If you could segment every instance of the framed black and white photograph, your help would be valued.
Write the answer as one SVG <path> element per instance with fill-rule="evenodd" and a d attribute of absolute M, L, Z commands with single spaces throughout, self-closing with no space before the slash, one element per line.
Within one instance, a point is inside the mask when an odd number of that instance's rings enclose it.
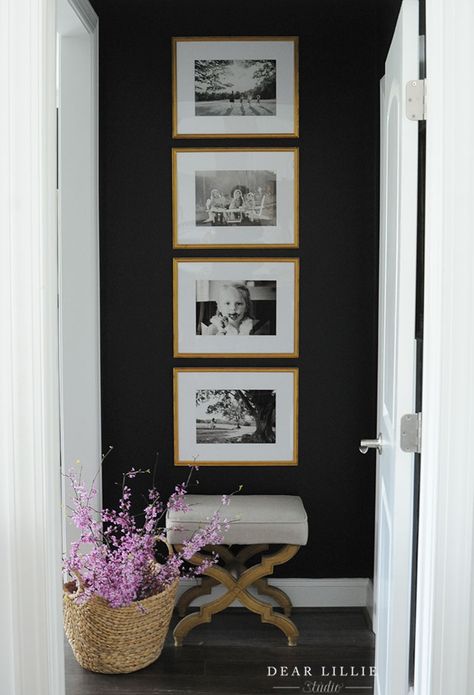
<path fill-rule="evenodd" d="M 174 357 L 298 357 L 299 316 L 298 311 L 299 285 L 299 259 L 231 258 L 202 259 L 196 258 L 174 259 L 173 281 L 174 285 Z"/>
<path fill-rule="evenodd" d="M 185 37 L 173 39 L 173 137 L 298 137 L 298 37 Z"/>
<path fill-rule="evenodd" d="M 240 247 L 298 247 L 298 152 L 297 148 L 255 149 L 250 148 L 232 149 L 217 148 L 209 149 L 173 149 L 173 243 L 175 248 Z"/>
<path fill-rule="evenodd" d="M 178 369 L 174 369 L 174 429 L 175 465 L 272 465 L 297 465 L 298 370 L 294 368 L 240 369 Z"/>

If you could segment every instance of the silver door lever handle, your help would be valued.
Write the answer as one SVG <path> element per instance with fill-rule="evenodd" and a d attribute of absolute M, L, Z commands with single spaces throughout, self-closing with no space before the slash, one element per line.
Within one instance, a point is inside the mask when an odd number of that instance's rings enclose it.
<path fill-rule="evenodd" d="M 376 439 L 362 439 L 360 442 L 359 450 L 362 454 L 366 454 L 369 449 L 377 449 L 378 453 L 380 454 L 382 450 L 382 445 L 383 445 L 381 432 Z"/>

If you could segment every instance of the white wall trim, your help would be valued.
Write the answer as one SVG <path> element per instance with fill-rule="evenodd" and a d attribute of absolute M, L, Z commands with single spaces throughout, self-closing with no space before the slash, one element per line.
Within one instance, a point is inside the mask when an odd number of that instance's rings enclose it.
<path fill-rule="evenodd" d="M 94 33 L 98 24 L 98 17 L 88 0 L 67 0 L 67 1 L 74 11 L 77 16 L 81 21 L 88 33 Z"/>
<path fill-rule="evenodd" d="M 98 40 L 99 24 L 93 10 L 85 0 L 58 0 L 58 76 L 59 254 L 60 377 L 61 437 L 62 464 L 64 472 L 68 472 L 76 460 L 80 460 L 82 479 L 88 485 L 94 483 L 97 493 L 91 503 L 96 510 L 102 507 L 102 486 L 99 472 L 101 457 L 100 330 L 99 228 L 98 191 Z M 78 536 L 78 532 L 67 519 L 65 513 L 63 541 L 65 552 Z M 66 508 L 71 505 L 72 492 L 67 479 L 63 479 L 63 498 Z M 88 8 L 95 17 L 89 29 L 85 28 L 81 15 Z"/>
<path fill-rule="evenodd" d="M 1 414 L 0 459 L 3 473 L 0 488 L 0 506 L 2 537 L 2 569 L 0 573 L 2 620 L 0 655 L 1 690 L 9 695 L 62 695 L 64 691 L 64 665 L 62 623 L 61 549 L 61 514 L 59 450 L 57 259 L 55 72 L 56 17 L 54 0 L 3 0 L 0 4 L 0 167 L 1 204 L 0 209 L 0 321 L 0 402 Z"/>
<path fill-rule="evenodd" d="M 294 607 L 368 607 L 369 585 L 371 581 L 366 578 L 330 578 L 326 579 L 310 578 L 271 578 L 269 584 L 278 587 L 288 594 Z M 196 585 L 196 579 L 182 579 L 178 589 L 178 597 L 182 595 L 185 590 Z M 210 594 L 196 599 L 191 605 L 199 606 L 211 600 Z M 225 592 L 223 587 L 215 587 L 212 592 L 213 599 Z M 231 607 L 242 606 L 236 600 Z M 270 600 L 266 597 L 259 597 L 263 600 Z M 258 596 L 252 588 L 251 592 Z"/>
<path fill-rule="evenodd" d="M 471 440 L 474 429 L 474 176 L 474 86 L 472 75 L 474 60 L 474 6 L 471 0 L 426 0 L 427 91 L 428 107 L 427 130 L 426 235 L 423 401 L 423 441 L 422 445 L 415 688 L 415 695 L 469 695 L 473 686 L 473 607 L 474 471 Z"/>
<path fill-rule="evenodd" d="M 370 579 L 367 580 L 366 603 L 367 611 L 372 624 L 372 629 L 374 629 L 375 616 L 374 605 L 374 582 Z"/>

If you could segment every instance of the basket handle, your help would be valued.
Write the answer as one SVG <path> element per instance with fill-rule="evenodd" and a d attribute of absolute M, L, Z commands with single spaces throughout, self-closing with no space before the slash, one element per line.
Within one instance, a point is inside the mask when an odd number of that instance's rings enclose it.
<path fill-rule="evenodd" d="M 174 555 L 174 550 L 173 546 L 169 543 L 167 539 L 160 535 L 156 535 L 154 538 L 155 542 L 161 542 L 166 546 L 170 557 Z"/>
<path fill-rule="evenodd" d="M 76 596 L 83 592 L 85 583 L 84 580 L 81 575 L 77 570 L 72 570 L 73 571 L 71 573 L 75 576 L 76 580 L 77 588 L 75 592 L 74 591 L 75 595 Z"/>

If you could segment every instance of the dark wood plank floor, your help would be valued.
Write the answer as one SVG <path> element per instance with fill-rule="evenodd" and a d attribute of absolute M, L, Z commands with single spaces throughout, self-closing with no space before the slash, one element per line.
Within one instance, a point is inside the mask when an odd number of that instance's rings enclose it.
<path fill-rule="evenodd" d="M 371 695 L 373 691 L 373 678 L 368 674 L 374 655 L 374 637 L 363 609 L 294 609 L 293 618 L 301 633 L 298 647 L 288 647 L 284 635 L 273 626 L 261 624 L 257 616 L 238 609 L 232 609 L 214 617 L 212 624 L 200 626 L 189 634 L 183 647 L 175 648 L 172 643 L 171 629 L 161 656 L 154 664 L 136 673 L 123 675 L 100 675 L 85 671 L 76 662 L 68 644 L 66 644 L 66 695 L 155 695 L 168 693 L 174 695 L 240 695 L 324 692 Z M 267 676 L 269 666 L 288 667 L 289 674 L 297 667 L 300 676 Z M 304 666 L 310 669 L 312 675 L 304 675 Z M 179 620 L 174 616 L 172 626 Z"/>

